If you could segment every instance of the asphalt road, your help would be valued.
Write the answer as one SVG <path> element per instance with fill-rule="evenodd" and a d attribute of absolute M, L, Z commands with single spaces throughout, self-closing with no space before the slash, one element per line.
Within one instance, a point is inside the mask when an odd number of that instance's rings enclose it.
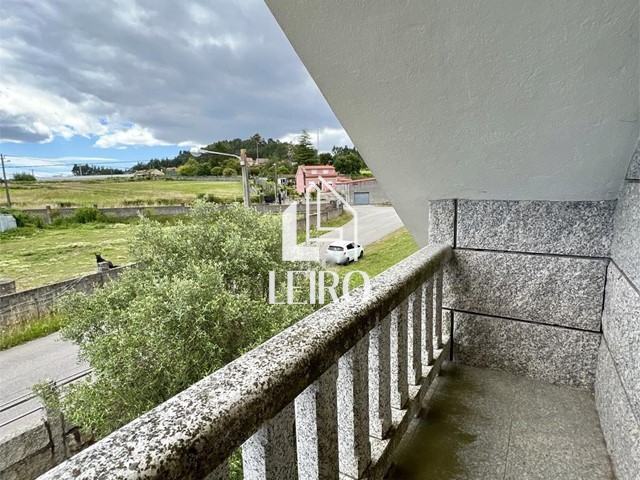
<path fill-rule="evenodd" d="M 60 340 L 58 333 L 0 352 L 0 408 L 30 393 L 33 385 L 43 379 L 51 379 L 59 381 L 87 369 L 87 364 L 78 362 L 76 345 Z M 357 206 L 357 242 L 365 247 L 404 226 L 393 207 Z M 0 425 L 39 406 L 39 402 L 35 399 L 0 413 Z M 0 428 L 0 437 L 21 428 L 37 419 L 42 414 L 34 413 Z M 354 240 L 354 227 L 356 222 L 353 220 L 343 226 L 343 239 Z M 329 242 L 336 237 L 336 232 L 322 236 Z"/>
<path fill-rule="evenodd" d="M 369 245 L 403 227 L 403 224 L 396 212 L 392 207 L 383 207 L 368 205 L 354 207 L 357 214 L 357 242 L 363 246 Z M 355 240 L 355 229 L 356 220 L 352 220 L 343 226 L 343 240 Z M 320 237 L 329 241 L 338 238 L 336 232 L 331 232 Z"/>
<path fill-rule="evenodd" d="M 56 333 L 0 352 L 0 408 L 31 393 L 31 387 L 40 380 L 49 379 L 61 381 L 88 368 L 87 364 L 79 361 L 77 355 L 78 349 L 74 344 L 60 340 L 59 334 Z M 0 413 L 0 425 L 39 406 L 39 402 L 34 399 Z M 0 437 L 20 427 L 38 417 L 41 413 L 36 413 L 0 428 Z"/>

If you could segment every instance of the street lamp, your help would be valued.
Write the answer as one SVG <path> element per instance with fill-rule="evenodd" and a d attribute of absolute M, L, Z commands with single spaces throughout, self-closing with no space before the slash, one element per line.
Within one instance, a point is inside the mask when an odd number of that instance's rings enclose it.
<path fill-rule="evenodd" d="M 203 154 L 212 154 L 230 157 L 238 159 L 240 163 L 242 174 L 242 180 L 244 204 L 246 207 L 250 207 L 250 196 L 248 178 L 248 166 L 246 160 L 246 149 L 240 149 L 240 155 L 211 151 L 198 147 L 194 147 L 189 151 L 193 157 L 198 157 Z"/>

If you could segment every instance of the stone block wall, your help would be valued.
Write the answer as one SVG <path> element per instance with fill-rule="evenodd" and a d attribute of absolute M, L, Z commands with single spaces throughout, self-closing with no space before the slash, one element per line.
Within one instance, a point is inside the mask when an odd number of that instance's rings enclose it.
<path fill-rule="evenodd" d="M 478 367 L 502 370 L 568 386 L 593 389 L 601 336 L 601 320 L 613 232 L 616 201 L 581 202 L 441 200 L 430 203 L 430 243 L 448 243 L 454 246 L 454 257 L 445 271 L 444 300 L 443 307 L 449 310 L 454 331 L 453 360 Z"/>
<path fill-rule="evenodd" d="M 21 428 L 0 436 L 0 479 L 7 480 L 31 480 L 36 478 L 88 446 L 93 442 L 93 436 L 83 432 L 77 427 L 68 425 L 58 413 L 58 418 L 50 418 L 46 414 Z"/>
<path fill-rule="evenodd" d="M 595 389 L 597 406 L 605 439 L 612 459 L 617 477 L 621 480 L 640 479 L 640 146 L 634 155 L 618 201 L 618 206 L 615 214 L 610 266 L 607 277 L 605 302 L 603 316 L 603 339 L 599 352 Z"/>
<path fill-rule="evenodd" d="M 104 285 L 108 281 L 116 278 L 128 267 L 120 267 L 103 272 L 92 274 L 35 288 L 16 292 L 0 296 L 0 331 L 12 326 L 46 314 L 60 297 L 66 293 L 73 291 L 88 293 L 92 292 L 95 287 Z"/>

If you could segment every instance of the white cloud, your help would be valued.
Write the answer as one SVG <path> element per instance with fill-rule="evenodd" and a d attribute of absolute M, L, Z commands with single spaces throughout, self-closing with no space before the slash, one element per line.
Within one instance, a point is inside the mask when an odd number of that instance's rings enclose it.
<path fill-rule="evenodd" d="M 93 133 L 99 134 L 103 129 L 99 122 L 86 111 L 90 109 L 90 100 L 74 104 L 65 99 L 20 82 L 15 79 L 5 78 L 0 88 L 0 141 L 37 141 L 41 143 L 51 141 L 54 135 L 70 138 L 75 135 L 87 136 Z M 22 134 L 16 136 L 18 129 Z"/>
<path fill-rule="evenodd" d="M 127 129 L 103 135 L 95 142 L 94 146 L 101 148 L 120 148 L 128 146 L 153 146 L 170 145 L 170 143 L 159 140 L 155 138 L 149 129 L 135 125 Z"/>
<path fill-rule="evenodd" d="M 317 148 L 320 153 L 325 152 L 330 152 L 333 146 L 347 146 L 351 147 L 354 145 L 344 129 L 338 128 L 324 127 L 324 128 L 313 130 L 308 130 L 314 147 Z M 298 132 L 288 133 L 279 138 L 280 141 L 287 142 L 297 143 L 302 131 Z"/>
<path fill-rule="evenodd" d="M 262 0 L 218 0 L 214 2 L 157 0 L 118 0 L 114 2 L 84 2 L 80 0 L 3 0 L 0 4 L 0 56 L 2 63 L 0 74 L 0 142 L 50 142 L 55 136 L 96 138 L 95 147 L 205 143 L 226 138 L 247 137 L 256 132 L 273 139 L 308 125 L 322 125 L 321 150 L 326 149 L 324 139 L 334 136 L 336 145 L 348 141 L 334 116 Z"/>

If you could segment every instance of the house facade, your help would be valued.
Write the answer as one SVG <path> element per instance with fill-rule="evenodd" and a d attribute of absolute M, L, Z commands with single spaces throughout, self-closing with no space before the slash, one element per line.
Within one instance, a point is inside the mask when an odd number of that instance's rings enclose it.
<path fill-rule="evenodd" d="M 323 178 L 325 182 L 332 186 L 336 184 L 338 177 L 334 167 L 330 165 L 311 165 L 309 166 L 299 166 L 296 173 L 296 191 L 300 194 L 304 194 L 311 185 L 319 185 L 319 177 Z M 323 185 L 323 191 L 328 191 L 327 187 Z"/>

